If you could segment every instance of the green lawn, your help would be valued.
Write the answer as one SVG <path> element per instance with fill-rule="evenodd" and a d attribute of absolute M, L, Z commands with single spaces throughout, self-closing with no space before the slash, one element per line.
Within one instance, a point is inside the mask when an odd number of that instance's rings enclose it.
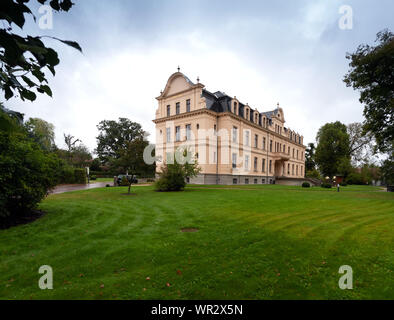
<path fill-rule="evenodd" d="M 339 194 L 333 189 L 249 185 L 235 187 L 191 186 L 183 193 L 157 193 L 150 187 L 133 187 L 134 196 L 123 195 L 128 188 L 103 188 L 50 196 L 41 204 L 41 209 L 47 212 L 45 216 L 31 224 L 0 231 L 0 299 L 240 299 L 394 299 L 394 195 L 373 187 L 344 187 Z M 54 272 L 54 290 L 39 290 L 38 285 L 40 265 L 51 265 Z M 350 265 L 354 272 L 354 290 L 340 290 L 338 286 L 340 265 Z M 199 228 L 197 233 L 181 233 L 180 228 Z"/>

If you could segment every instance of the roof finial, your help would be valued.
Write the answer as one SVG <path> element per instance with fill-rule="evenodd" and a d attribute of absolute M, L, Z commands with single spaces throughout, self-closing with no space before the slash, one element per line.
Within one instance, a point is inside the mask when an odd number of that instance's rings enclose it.
<path fill-rule="evenodd" d="M 180 72 L 180 68 L 179 64 L 177 68 L 178 72 Z"/>
<path fill-rule="evenodd" d="M 199 75 L 197 78 L 197 83 L 201 82 L 200 81 Z"/>
<path fill-rule="evenodd" d="M 278 101 L 277 106 L 278 109 L 280 105 Z"/>

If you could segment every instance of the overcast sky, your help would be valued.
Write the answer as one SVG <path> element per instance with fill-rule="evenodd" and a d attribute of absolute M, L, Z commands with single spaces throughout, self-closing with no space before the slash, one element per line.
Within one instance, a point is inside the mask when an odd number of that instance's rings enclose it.
<path fill-rule="evenodd" d="M 275 0 L 268 1 L 178 0 L 73 0 L 76 4 L 69 13 L 54 13 L 52 30 L 42 30 L 30 19 L 25 32 L 36 35 L 53 35 L 64 39 L 77 41 L 83 49 L 82 53 L 53 41 L 46 42 L 59 52 L 61 62 L 57 69 L 56 77 L 49 76 L 49 82 L 54 94 L 53 99 L 42 95 L 34 103 L 11 100 L 5 104 L 10 108 L 24 113 L 26 117 L 38 117 L 55 124 L 56 142 L 59 147 L 64 147 L 63 133 L 71 134 L 80 139 L 92 150 L 96 147 L 97 125 L 100 120 L 125 117 L 142 124 L 143 128 L 154 136 L 154 119 L 157 103 L 156 98 L 164 88 L 168 78 L 178 67 L 193 81 L 199 76 L 206 88 L 213 92 L 220 90 L 261 111 L 273 110 L 278 102 L 285 112 L 286 126 L 304 135 L 306 143 L 313 142 L 320 126 L 327 122 L 340 121 L 346 124 L 363 120 L 363 107 L 358 100 L 358 93 L 346 87 L 342 80 L 348 69 L 347 52 L 353 52 L 361 42 L 373 44 L 377 32 L 385 28 L 394 29 L 394 2 L 390 0 L 324 0 Z M 339 12 L 341 5 L 350 5 L 353 12 L 353 29 L 341 30 L 339 23 L 342 16 Z M 34 6 L 34 13 L 39 18 L 38 6 Z"/>

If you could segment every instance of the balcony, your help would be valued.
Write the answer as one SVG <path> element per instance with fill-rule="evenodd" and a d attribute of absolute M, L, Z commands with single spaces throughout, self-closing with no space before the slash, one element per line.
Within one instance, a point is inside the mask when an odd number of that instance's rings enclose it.
<path fill-rule="evenodd" d="M 286 161 L 290 160 L 290 154 L 283 152 L 273 152 L 274 156 L 274 159 L 277 161 Z"/>

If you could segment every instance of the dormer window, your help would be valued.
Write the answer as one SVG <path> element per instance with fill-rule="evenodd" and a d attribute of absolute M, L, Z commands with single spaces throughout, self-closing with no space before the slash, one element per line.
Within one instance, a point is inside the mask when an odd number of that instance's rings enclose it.
<path fill-rule="evenodd" d="M 234 102 L 234 104 L 233 113 L 235 114 L 239 113 L 237 111 L 237 102 Z"/>

